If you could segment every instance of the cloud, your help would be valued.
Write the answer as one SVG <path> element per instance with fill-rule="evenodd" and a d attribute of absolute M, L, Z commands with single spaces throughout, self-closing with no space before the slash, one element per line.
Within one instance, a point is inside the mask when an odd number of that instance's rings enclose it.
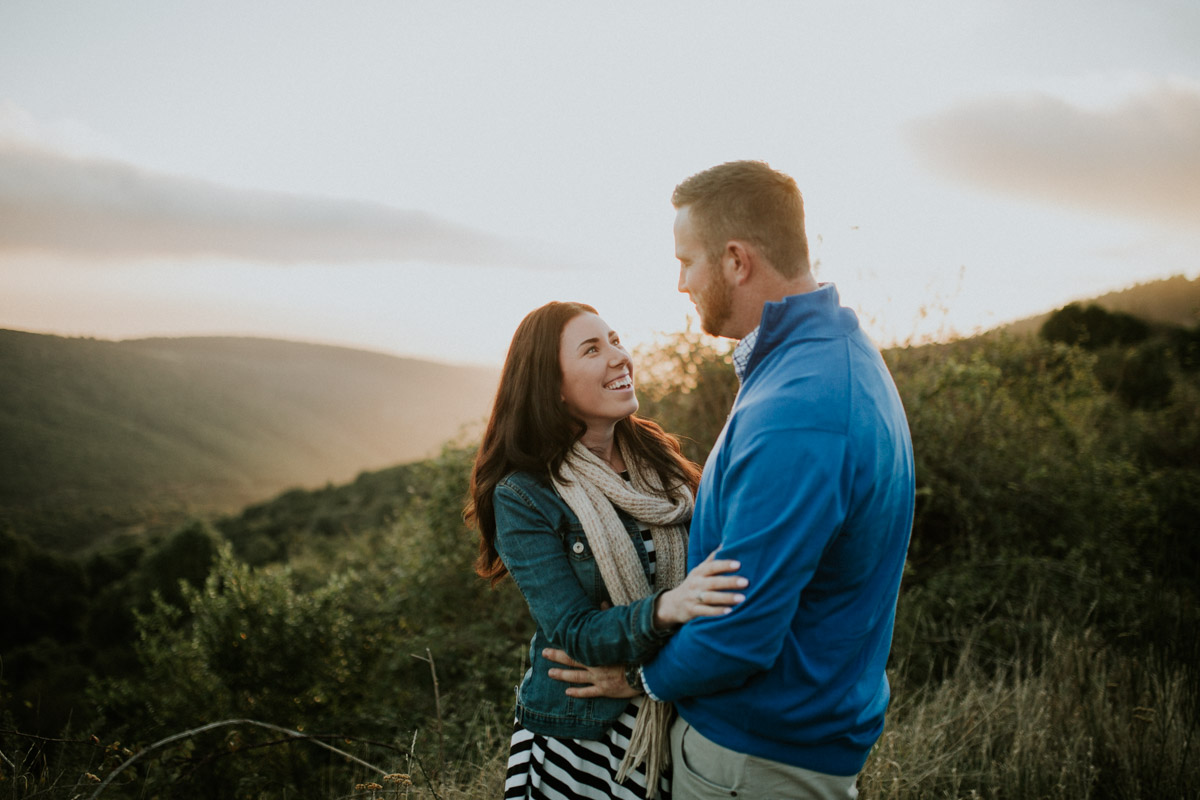
<path fill-rule="evenodd" d="M 0 252 L 37 251 L 90 259 L 132 259 L 162 257 L 213 257 L 282 264 L 381 261 L 419 261 L 468 265 L 533 267 L 568 266 L 531 247 L 420 212 L 397 209 L 382 204 L 230 187 L 207 181 L 152 172 L 118 160 L 65 154 L 30 143 L 28 137 L 10 136 L 0 141 Z"/>
<path fill-rule="evenodd" d="M 1200 227 L 1200 87 L 1177 82 L 1163 82 L 1126 96 L 1120 103 L 1104 108 L 1085 108 L 1046 94 L 1004 94 L 976 100 L 918 120 L 909 127 L 909 140 L 920 159 L 936 173 L 990 190 L 1118 216 L 1153 220 L 1176 227 Z"/>

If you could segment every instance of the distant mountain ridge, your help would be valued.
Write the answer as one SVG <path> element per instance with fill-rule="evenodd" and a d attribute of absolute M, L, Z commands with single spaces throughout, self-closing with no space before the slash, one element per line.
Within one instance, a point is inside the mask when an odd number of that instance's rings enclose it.
<path fill-rule="evenodd" d="M 1147 321 L 1189 327 L 1200 324 L 1200 278 L 1190 280 L 1181 274 L 1169 278 L 1137 284 L 1122 290 L 1107 293 L 1094 298 L 1077 301 L 1085 305 L 1094 303 L 1108 310 L 1128 313 Z M 1000 328 L 1011 333 L 1036 333 L 1054 311 L 1050 310 L 1044 313 L 1012 322 Z"/>
<path fill-rule="evenodd" d="M 349 480 L 359 472 L 426 457 L 486 414 L 495 392 L 498 369 L 455 366 L 333 346 L 251 338 L 217 337 L 107 341 L 0 330 L 0 524 L 23 513 L 58 514 L 73 510 L 165 504 L 200 510 L 229 510 L 288 488 Z"/>
<path fill-rule="evenodd" d="M 288 489 L 346 482 L 360 473 L 422 459 L 485 417 L 495 392 L 499 369 L 448 365 L 335 346 L 241 337 L 163 338 L 117 341 L 65 337 L 0 329 L 0 527 L 35 535 L 41 545 L 73 550 L 129 525 L 175 524 L 181 514 L 235 511 Z M 1194 327 L 1200 319 L 1200 281 L 1177 276 L 1082 301 L 1154 321 Z M 1012 333 L 1036 333 L 1049 312 L 1004 326 Z"/>

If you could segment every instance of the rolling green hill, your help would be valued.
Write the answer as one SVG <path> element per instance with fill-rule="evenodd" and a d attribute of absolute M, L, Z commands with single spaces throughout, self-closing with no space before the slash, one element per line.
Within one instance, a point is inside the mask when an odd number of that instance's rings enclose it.
<path fill-rule="evenodd" d="M 1085 304 L 1094 303 L 1109 311 L 1131 314 L 1152 323 L 1161 323 L 1186 327 L 1192 327 L 1200 323 L 1200 278 L 1190 280 L 1180 274 L 1170 278 L 1138 284 L 1123 290 L 1108 293 L 1094 298 L 1081 300 Z M 1053 312 L 1049 312 L 1022 319 L 1006 325 L 1002 328 L 1011 333 L 1036 333 Z"/>
<path fill-rule="evenodd" d="M 311 486 L 350 479 L 359 472 L 426 457 L 487 413 L 498 375 L 494 369 L 445 365 L 338 347 L 249 338 L 148 339 L 117 342 L 0 330 L 0 520 L 20 530 L 34 530 L 45 544 L 72 546 L 103 532 L 99 529 L 145 519 L 163 511 L 229 510 L 293 486 Z M 76 530 L 75 520 L 88 520 L 90 534 Z"/>
<path fill-rule="evenodd" d="M 495 369 L 458 367 L 338 347 L 262 339 L 225 337 L 105 341 L 0 330 L 0 523 L 47 546 L 70 550 L 103 538 L 110 531 L 143 526 L 169 528 L 189 513 L 229 512 L 292 487 L 310 487 L 349 480 L 358 473 L 424 458 L 486 414 L 498 376 Z M 1153 321 L 1193 327 L 1200 318 L 1200 281 L 1177 276 L 1097 297 L 1092 302 Z M 1007 325 L 1009 333 L 1036 332 L 1048 314 Z"/>

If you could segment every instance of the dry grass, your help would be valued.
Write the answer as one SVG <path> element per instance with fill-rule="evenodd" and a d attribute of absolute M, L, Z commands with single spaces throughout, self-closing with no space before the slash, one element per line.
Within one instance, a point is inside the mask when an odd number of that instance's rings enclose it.
<path fill-rule="evenodd" d="M 1025 662 L 986 676 L 965 651 L 952 678 L 932 687 L 897 685 L 887 728 L 858 781 L 862 797 L 871 799 L 922 800 L 937 798 L 1098 798 L 1187 797 L 1200 793 L 1200 765 L 1195 758 L 1197 729 L 1195 689 L 1181 668 L 1165 666 L 1151 652 L 1138 656 L 1112 651 L 1090 632 L 1077 636 L 1052 635 L 1049 661 L 1037 667 Z"/>
<path fill-rule="evenodd" d="M 903 664 L 893 671 L 893 704 L 885 731 L 858 780 L 863 800 L 950 800 L 984 798 L 1099 800 L 1148 797 L 1175 798 L 1200 797 L 1200 759 L 1197 752 L 1199 696 L 1193 668 L 1163 659 L 1151 650 L 1132 652 L 1116 649 L 1091 630 L 1076 633 L 1048 633 L 1043 651 L 1050 655 L 1037 664 L 1031 656 L 1000 668 L 984 669 L 993 659 L 980 657 L 969 643 L 948 678 L 939 682 L 908 674 Z M 362 777 L 339 791 L 331 783 L 329 797 L 422 800 L 489 800 L 501 795 L 505 776 L 509 728 L 502 714 L 478 712 L 470 722 L 471 744 L 444 763 L 426 757 L 424 765 L 395 763 L 404 774 L 392 780 Z M 15 770 L 10 750 L 0 776 L 0 795 L 18 797 L 88 797 L 98 787 L 91 774 L 70 781 L 68 772 L 30 764 Z M 103 796 L 128 797 L 129 787 L 112 786 Z"/>
<path fill-rule="evenodd" d="M 1181 665 L 1168 665 L 1151 651 L 1137 654 L 1114 650 L 1090 630 L 1079 634 L 1048 634 L 1049 658 L 1042 664 L 1018 663 L 987 673 L 968 645 L 950 677 L 935 685 L 907 679 L 902 665 L 893 674 L 893 703 L 886 730 L 858 779 L 862 800 L 949 800 L 987 798 L 1019 800 L 1200 797 L 1196 684 Z M 477 757 L 451 768 L 432 794 L 428 788 L 416 789 L 407 797 L 449 800 L 489 800 L 502 795 L 508 731 L 488 730 L 477 746 Z"/>

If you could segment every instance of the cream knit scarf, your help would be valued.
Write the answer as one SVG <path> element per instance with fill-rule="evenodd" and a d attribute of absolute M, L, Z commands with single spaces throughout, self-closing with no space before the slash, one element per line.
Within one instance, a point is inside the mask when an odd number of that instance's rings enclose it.
<path fill-rule="evenodd" d="M 661 496 L 662 484 L 656 471 L 640 462 L 617 440 L 633 486 L 629 486 L 607 464 L 577 441 L 569 452 L 561 470 L 562 480 L 554 479 L 558 492 L 580 521 L 612 601 L 617 605 L 627 605 L 652 593 L 634 544 L 614 508 L 619 507 L 650 527 L 654 538 L 656 561 L 656 586 L 669 589 L 681 583 L 686 573 L 686 522 L 692 517 L 693 497 L 686 487 L 678 487 L 668 499 Z M 671 705 L 646 698 L 639 709 L 628 749 L 618 771 L 617 780 L 623 780 L 640 762 L 646 761 L 647 798 L 656 796 L 660 774 L 670 759 L 668 727 L 671 720 Z"/>

